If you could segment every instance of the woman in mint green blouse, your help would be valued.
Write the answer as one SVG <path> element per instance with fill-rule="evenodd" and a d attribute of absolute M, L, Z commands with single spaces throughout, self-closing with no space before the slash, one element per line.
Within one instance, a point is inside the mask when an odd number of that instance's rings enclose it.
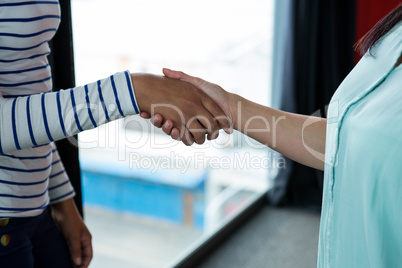
<path fill-rule="evenodd" d="M 232 119 L 234 128 L 300 163 L 325 171 L 323 201 L 319 242 L 318 267 L 402 267 L 402 53 L 402 3 L 383 20 L 376 25 L 360 42 L 360 47 L 367 53 L 342 83 L 332 98 L 327 119 L 288 113 L 259 105 L 237 95 L 226 92 L 219 86 L 182 73 L 165 69 L 164 74 L 169 77 L 189 82 L 200 88 L 219 103 L 228 116 Z M 159 115 L 153 115 L 152 122 L 176 139 L 180 136 L 178 131 L 169 120 L 165 120 Z M 265 123 L 260 117 L 266 118 Z M 142 114 L 144 118 L 150 115 Z"/>

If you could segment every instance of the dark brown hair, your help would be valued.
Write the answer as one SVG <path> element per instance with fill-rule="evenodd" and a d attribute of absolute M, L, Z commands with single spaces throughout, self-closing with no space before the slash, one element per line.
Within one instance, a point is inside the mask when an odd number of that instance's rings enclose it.
<path fill-rule="evenodd" d="M 385 35 L 396 25 L 402 20 L 402 2 L 397 7 L 381 20 L 364 36 L 356 43 L 354 47 L 356 51 L 361 53 L 362 55 L 369 51 L 370 54 L 371 49 L 376 45 L 381 38 Z"/>

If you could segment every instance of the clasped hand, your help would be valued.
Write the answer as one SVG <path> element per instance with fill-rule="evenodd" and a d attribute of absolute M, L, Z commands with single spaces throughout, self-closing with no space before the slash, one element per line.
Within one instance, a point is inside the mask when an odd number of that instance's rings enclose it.
<path fill-rule="evenodd" d="M 229 134 L 232 130 L 231 121 L 221 107 L 208 95 L 193 84 L 178 79 L 147 74 L 132 74 L 132 80 L 139 107 L 143 118 L 149 118 L 153 115 L 152 122 L 155 126 L 163 127 L 164 131 L 175 139 L 180 140 L 187 145 L 191 145 L 194 143 L 201 144 L 205 143 L 206 135 L 208 140 L 217 139 L 220 128 Z"/>

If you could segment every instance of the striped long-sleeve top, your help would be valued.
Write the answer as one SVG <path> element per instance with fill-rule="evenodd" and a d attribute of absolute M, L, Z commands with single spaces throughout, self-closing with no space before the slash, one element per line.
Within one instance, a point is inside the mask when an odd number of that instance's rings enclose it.
<path fill-rule="evenodd" d="M 60 21 L 59 1 L 40 1 L 22 0 L 20 1 L 0 1 L 0 218 L 34 216 L 40 214 L 49 203 L 59 202 L 74 196 L 74 190 L 65 171 L 53 141 L 73 135 L 84 130 L 93 128 L 108 121 L 139 113 L 129 73 L 121 72 L 102 80 L 79 87 L 53 92 L 51 72 L 47 57 L 50 52 L 48 42 L 56 32 Z"/>

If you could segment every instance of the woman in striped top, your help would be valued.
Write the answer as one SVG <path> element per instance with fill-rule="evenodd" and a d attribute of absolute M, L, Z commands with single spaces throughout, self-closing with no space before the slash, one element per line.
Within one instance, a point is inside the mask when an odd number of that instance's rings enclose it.
<path fill-rule="evenodd" d="M 74 191 L 53 142 L 110 121 L 143 111 L 150 113 L 152 104 L 168 104 L 179 108 L 183 114 L 179 114 L 168 106 L 159 105 L 153 111 L 173 119 L 175 125 L 181 126 L 184 142 L 188 145 L 205 142 L 205 132 L 210 138 L 216 138 L 218 129 L 223 126 L 230 133 L 228 122 L 222 119 L 215 120 L 214 117 L 221 117 L 225 114 L 208 96 L 190 84 L 175 80 L 157 76 L 142 74 L 131 74 L 126 71 L 84 86 L 60 91 L 53 93 L 51 72 L 47 57 L 50 52 L 48 43 L 57 30 L 60 20 L 59 1 L 21 1 L 0 1 L 0 242 L 1 267 L 65 267 L 71 267 L 70 254 L 75 265 L 82 267 L 87 267 L 92 256 L 91 237 L 78 213 L 72 200 Z M 65 243 L 54 241 L 60 238 L 53 223 L 47 223 L 53 219 L 66 240 L 71 254 L 61 252 L 58 242 L 63 249 Z M 52 205 L 52 216 L 47 210 L 48 204 Z M 47 236 L 53 230 L 54 235 Z"/>

